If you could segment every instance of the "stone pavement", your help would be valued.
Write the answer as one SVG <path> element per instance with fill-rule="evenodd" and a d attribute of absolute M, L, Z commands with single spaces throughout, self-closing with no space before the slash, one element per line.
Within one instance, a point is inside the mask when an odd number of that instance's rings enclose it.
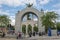
<path fill-rule="evenodd" d="M 11 38 L 6 37 L 8 38 L 0 38 L 0 40 L 60 40 L 60 36 L 50 36 L 52 37 L 46 36 L 42 36 L 38 37 L 40 36 L 37 36 L 33 37 L 29 37 L 21 39 Z"/>

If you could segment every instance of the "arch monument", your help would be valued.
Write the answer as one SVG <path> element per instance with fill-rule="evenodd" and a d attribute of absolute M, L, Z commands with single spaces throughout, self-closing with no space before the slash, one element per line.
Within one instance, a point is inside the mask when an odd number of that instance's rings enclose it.
<path fill-rule="evenodd" d="M 44 31 L 44 27 L 42 27 L 41 18 L 42 14 L 43 16 L 43 11 L 40 11 L 36 9 L 31 6 L 27 6 L 26 8 L 18 12 L 15 17 L 15 30 L 16 34 L 18 31 L 22 32 L 22 19 L 23 15 L 24 15 L 28 12 L 32 12 L 34 14 L 38 17 L 38 23 L 37 21 L 38 27 L 38 31 L 40 32 Z"/>

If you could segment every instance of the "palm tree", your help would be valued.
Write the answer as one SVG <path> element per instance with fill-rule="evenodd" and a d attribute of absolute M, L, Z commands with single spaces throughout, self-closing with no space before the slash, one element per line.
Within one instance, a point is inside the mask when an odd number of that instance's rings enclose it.
<path fill-rule="evenodd" d="M 42 25 L 43 26 L 45 26 L 45 30 L 47 34 L 48 27 L 52 27 L 55 26 L 55 20 L 58 16 L 59 15 L 54 12 L 48 12 L 41 17 Z"/>
<path fill-rule="evenodd" d="M 8 27 L 7 26 L 11 20 L 9 18 L 7 15 L 0 15 L 0 27 L 6 27 L 4 26 Z"/>

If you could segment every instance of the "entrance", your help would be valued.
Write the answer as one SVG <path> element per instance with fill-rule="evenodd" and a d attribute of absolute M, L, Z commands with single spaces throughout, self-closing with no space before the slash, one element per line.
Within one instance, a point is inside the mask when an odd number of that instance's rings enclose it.
<path fill-rule="evenodd" d="M 27 33 L 32 32 L 33 34 L 34 30 L 36 32 L 38 32 L 38 26 L 37 22 L 38 24 L 38 19 L 37 15 L 32 12 L 29 12 L 25 13 L 22 17 L 22 32 L 25 34 L 29 34 Z"/>
<path fill-rule="evenodd" d="M 31 25 L 32 26 L 32 28 L 30 28 L 29 30 L 32 29 L 32 33 L 34 30 L 33 30 L 34 25 L 37 25 L 38 29 L 39 32 L 42 32 L 43 29 L 45 28 L 42 28 L 41 17 L 43 15 L 43 12 L 38 11 L 37 9 L 33 8 L 32 6 L 30 6 L 29 7 L 27 6 L 26 8 L 20 11 L 18 11 L 18 13 L 16 14 L 16 17 L 15 17 L 15 31 L 17 33 L 18 31 L 22 32 L 22 25 L 26 25 L 24 29 L 26 31 L 26 35 L 28 33 L 28 25 Z M 33 16 L 32 15 L 33 15 Z M 27 19 L 28 19 L 28 20 Z M 26 30 L 25 29 L 26 29 Z"/>

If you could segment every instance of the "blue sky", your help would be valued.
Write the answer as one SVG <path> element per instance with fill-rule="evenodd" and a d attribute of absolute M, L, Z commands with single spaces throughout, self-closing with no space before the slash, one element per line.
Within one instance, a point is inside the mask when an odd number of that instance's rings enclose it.
<path fill-rule="evenodd" d="M 60 14 L 60 0 L 0 0 L 0 15 L 3 15 L 4 14 L 9 16 L 12 21 L 11 22 L 12 25 L 16 24 L 15 23 L 15 14 L 19 11 L 20 11 L 25 8 L 26 8 L 26 4 L 30 3 L 31 5 L 33 2 L 33 7 L 40 11 L 41 7 L 45 12 L 50 11 L 54 11 L 60 15 L 59 12 Z M 60 21 L 59 19 L 58 21 Z"/>

